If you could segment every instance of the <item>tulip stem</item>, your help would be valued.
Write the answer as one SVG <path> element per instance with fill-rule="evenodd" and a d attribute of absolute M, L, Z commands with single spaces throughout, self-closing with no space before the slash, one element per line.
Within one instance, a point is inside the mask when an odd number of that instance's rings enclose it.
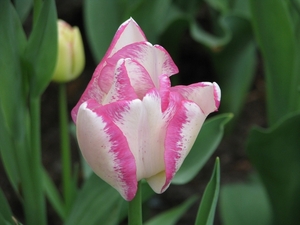
<path fill-rule="evenodd" d="M 128 225 L 142 225 L 142 204 L 141 206 L 142 200 L 142 194 L 141 196 L 142 188 L 142 181 L 138 182 L 138 189 L 136 195 L 133 200 L 129 202 L 128 215 Z"/>
<path fill-rule="evenodd" d="M 66 87 L 64 83 L 60 83 L 62 84 L 59 84 L 59 106 L 60 124 L 61 154 L 62 172 L 63 194 L 65 202 L 66 208 L 67 211 L 71 205 L 72 197 L 73 189 L 72 191 L 71 169 L 71 164 L 70 143 L 68 127 L 68 115 L 67 106 L 66 91 Z"/>
<path fill-rule="evenodd" d="M 29 224 L 41 224 L 39 225 L 47 224 L 46 219 L 46 208 L 42 178 L 41 150 L 41 146 L 40 113 L 40 97 L 35 97 L 30 99 L 30 127 L 31 143 L 31 147 L 28 155 L 28 159 L 30 159 L 30 163 L 25 165 L 27 165 L 28 172 L 25 172 L 25 168 L 22 174 L 27 173 L 28 177 L 27 176 L 28 180 L 23 180 L 24 184 L 24 188 L 28 189 L 23 192 L 27 196 L 28 204 L 24 204 L 27 222 Z M 29 184 L 25 184 L 27 181 Z"/>

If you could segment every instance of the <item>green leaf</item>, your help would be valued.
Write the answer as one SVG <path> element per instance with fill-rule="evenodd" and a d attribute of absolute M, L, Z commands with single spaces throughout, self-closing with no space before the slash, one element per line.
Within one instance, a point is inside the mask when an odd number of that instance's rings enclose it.
<path fill-rule="evenodd" d="M 219 0 L 205 0 L 205 2 L 207 2 L 210 6 L 211 7 L 218 11 L 220 11 L 222 13 L 226 13 L 230 10 L 229 1 Z"/>
<path fill-rule="evenodd" d="M 254 31 L 262 53 L 266 75 L 267 105 L 268 121 L 271 126 L 283 116 L 295 110 L 296 102 L 299 102 L 299 94 L 296 80 L 298 75 L 295 71 L 295 63 L 299 63 L 295 59 L 297 46 L 293 31 L 292 22 L 287 8 L 286 1 L 278 0 L 251 0 L 250 3 L 252 15 L 252 20 Z"/>
<path fill-rule="evenodd" d="M 130 14 L 137 22 L 144 32 L 148 40 L 152 43 L 157 43 L 161 34 L 163 33 L 174 20 L 179 18 L 183 16 L 182 12 L 178 8 L 173 5 L 171 0 L 163 0 L 165 1 L 157 0 L 153 0 L 149 1 L 142 1 L 140 5 L 133 10 Z"/>
<path fill-rule="evenodd" d="M 58 191 L 53 182 L 45 170 L 43 170 L 43 171 L 44 187 L 47 197 L 52 206 L 60 217 L 60 218 L 64 220 L 66 217 L 66 210 L 63 203 L 62 199 Z"/>
<path fill-rule="evenodd" d="M 16 224 L 13 222 L 12 215 L 13 215 L 11 211 L 10 207 L 1 189 L 0 190 L 0 220 L 1 224 L 6 224 L 11 225 Z"/>
<path fill-rule="evenodd" d="M 249 1 L 241 0 L 236 0 L 233 2 L 231 2 L 232 4 L 231 10 L 234 15 L 239 16 L 243 16 L 245 18 L 250 20 L 251 18 L 250 5 Z M 218 1 L 222 1 L 224 0 L 220 0 Z"/>
<path fill-rule="evenodd" d="M 205 122 L 197 138 L 193 147 L 188 155 L 184 161 L 181 167 L 175 176 L 172 182 L 174 184 L 185 184 L 191 180 L 195 177 L 218 146 L 223 136 L 224 131 L 224 127 L 233 116 L 232 114 L 220 114 L 222 115 L 215 116 Z"/>
<path fill-rule="evenodd" d="M 17 161 L 17 157 L 15 145 L 16 141 L 21 142 L 23 139 L 26 125 L 25 114 L 25 101 L 26 97 L 23 93 L 25 84 L 23 78 L 21 62 L 21 55 L 25 48 L 26 42 L 26 37 L 17 14 L 14 9 L 9 0 L 0 1 L 0 30 L 1 30 L 6 32 L 0 32 L 0 67 L 1 69 L 0 80 L 0 147 L 1 157 L 5 170 L 14 189 L 16 191 L 20 180 L 19 165 Z"/>
<path fill-rule="evenodd" d="M 92 0 L 87 0 L 83 2 L 84 4 L 84 20 L 87 37 L 90 45 L 90 48 L 93 54 L 95 62 L 97 63 L 101 60 L 108 48 L 111 42 L 116 31 L 123 21 L 121 21 L 124 8 L 121 10 L 119 6 L 118 1 L 114 0 L 106 1 L 108 0 L 100 0 L 96 1 Z"/>
<path fill-rule="evenodd" d="M 223 49 L 212 53 L 212 55 L 215 71 L 218 78 L 218 83 L 222 90 L 222 103 L 220 107 L 220 112 L 232 112 L 235 116 L 232 122 L 236 122 L 245 102 L 245 99 L 253 82 L 256 68 L 256 47 L 253 39 L 251 25 L 245 18 L 236 16 L 227 16 L 225 21 L 232 33 L 232 39 Z"/>
<path fill-rule="evenodd" d="M 15 154 L 16 152 L 15 147 L 13 144 L 13 140 L 10 135 L 5 124 L 4 116 L 3 115 L 3 111 L 0 104 L 0 144 L 1 142 L 0 149 L 0 154 L 3 166 L 4 166 L 5 170 L 6 173 L 13 188 L 17 193 L 18 191 L 18 185 L 20 181 L 20 176 L 19 172 L 17 159 Z"/>
<path fill-rule="evenodd" d="M 5 123 L 0 126 L 7 126 L 7 131 L 17 139 L 21 138 L 23 128 L 18 125 L 24 120 L 22 111 L 24 105 L 22 101 L 26 99 L 23 95 L 23 83 L 21 60 L 21 55 L 25 48 L 26 42 L 26 37 L 18 17 L 9 0 L 0 1 L 0 30 L 4 31 L 6 32 L 0 32 L 0 66 L 1 70 L 0 81 L 0 102 L 5 122 Z"/>
<path fill-rule="evenodd" d="M 18 14 L 21 21 L 24 22 L 27 17 L 29 13 L 31 8 L 32 8 L 32 0 L 14 0 L 14 2 L 15 8 Z"/>
<path fill-rule="evenodd" d="M 183 203 L 178 206 L 175 207 L 162 213 L 146 222 L 145 225 L 156 225 L 160 224 L 167 225 L 174 225 L 191 206 L 198 198 L 196 196 L 192 196 Z"/>
<path fill-rule="evenodd" d="M 219 158 L 216 158 L 216 160 L 212 176 L 206 188 L 201 201 L 198 211 L 196 220 L 195 225 L 213 225 L 214 218 L 216 206 L 217 206 L 218 199 L 220 187 L 220 165 Z"/>
<path fill-rule="evenodd" d="M 256 180 L 258 181 L 253 182 L 249 182 L 245 184 L 231 184 L 225 185 L 221 188 L 220 201 L 220 209 L 222 221 L 224 225 L 241 225 L 239 224 L 248 225 L 258 224 L 263 225 L 270 225 L 272 218 L 272 213 L 271 208 L 266 191 L 260 181 Z"/>
<path fill-rule="evenodd" d="M 300 220 L 299 207 L 300 209 L 300 197 L 299 193 L 300 189 L 300 153 L 299 149 L 300 143 L 299 135 L 300 131 L 300 112 L 297 113 L 289 114 L 269 129 L 255 128 L 251 130 L 247 143 L 247 152 L 251 161 L 256 168 L 267 191 L 271 202 L 274 215 L 274 224 L 297 224 Z"/>
<path fill-rule="evenodd" d="M 224 18 L 221 17 L 218 21 L 219 29 L 221 31 L 217 32 L 220 34 L 213 34 L 206 31 L 200 26 L 196 20 L 197 19 L 191 19 L 190 22 L 190 33 L 192 38 L 202 44 L 212 49 L 217 49 L 221 48 L 229 42 L 231 38 L 231 33 L 225 22 Z"/>
<path fill-rule="evenodd" d="M 131 17 L 135 19 L 146 34 L 148 40 L 154 43 L 158 42 L 159 37 L 171 23 L 181 15 L 181 12 L 175 7 L 173 5 L 170 0 L 164 1 L 157 0 L 147 1 L 124 2 L 115 0 L 110 1 L 102 0 L 97 1 L 87 0 L 84 3 L 84 20 L 88 39 L 94 58 L 97 63 L 101 60 L 109 46 L 117 29 L 121 24 L 123 22 Z"/>
<path fill-rule="evenodd" d="M 66 220 L 65 225 L 84 225 L 88 224 L 90 225 L 107 224 L 111 223 L 111 219 L 113 218 L 117 221 L 120 214 L 120 204 L 122 204 L 124 200 L 121 197 L 118 192 L 93 173 L 85 183 L 81 190 L 80 190 L 69 215 Z"/>
<path fill-rule="evenodd" d="M 57 16 L 56 11 L 55 4 L 54 0 L 44 0 L 38 19 L 30 35 L 24 58 L 27 67 L 27 71 L 30 83 L 30 91 L 33 97 L 40 96 L 48 85 L 51 80 L 56 63 L 57 53 L 58 48 L 57 41 L 58 37 L 57 32 Z"/>

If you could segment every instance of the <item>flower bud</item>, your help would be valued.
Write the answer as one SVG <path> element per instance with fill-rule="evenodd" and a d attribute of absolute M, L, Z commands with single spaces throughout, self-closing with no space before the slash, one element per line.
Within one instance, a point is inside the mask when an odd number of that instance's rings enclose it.
<path fill-rule="evenodd" d="M 153 190 L 157 193 L 162 193 L 167 189 L 193 145 L 205 119 L 212 112 L 217 111 L 220 103 L 221 93 L 219 86 L 215 83 L 205 82 L 199 82 L 187 86 L 181 85 L 171 87 L 170 75 L 178 73 L 178 69 L 168 52 L 161 46 L 149 43 L 140 27 L 131 17 L 119 27 L 109 48 L 94 73 L 91 80 L 79 101 L 72 111 L 72 117 L 76 125 L 78 143 L 84 158 L 97 175 L 117 190 L 125 200 L 131 201 L 136 194 L 138 181 L 145 179 Z"/>
<path fill-rule="evenodd" d="M 53 75 L 52 80 L 56 82 L 67 82 L 72 80 L 78 77 L 83 70 L 85 64 L 85 60 L 84 49 L 81 34 L 78 27 L 71 27 L 69 24 L 62 20 L 58 20 L 58 52 L 56 66 Z"/>

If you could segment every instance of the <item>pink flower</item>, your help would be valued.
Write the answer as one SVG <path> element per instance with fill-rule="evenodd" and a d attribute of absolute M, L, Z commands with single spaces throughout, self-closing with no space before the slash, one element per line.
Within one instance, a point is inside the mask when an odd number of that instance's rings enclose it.
<path fill-rule="evenodd" d="M 179 86 L 171 87 L 169 76 L 178 73 L 178 69 L 165 49 L 158 45 L 152 45 L 147 41 L 143 32 L 131 17 L 120 26 L 106 54 L 96 69 L 88 86 L 77 104 L 72 111 L 72 117 L 77 127 L 77 134 L 79 146 L 84 157 L 95 173 L 113 187 L 119 191 L 123 198 L 129 201 L 133 199 L 137 190 L 137 182 L 144 178 L 156 193 L 163 193 L 168 187 L 172 179 L 190 150 L 207 115 L 212 112 L 217 110 L 220 102 L 220 89 L 216 83 L 203 82 L 185 86 Z"/>

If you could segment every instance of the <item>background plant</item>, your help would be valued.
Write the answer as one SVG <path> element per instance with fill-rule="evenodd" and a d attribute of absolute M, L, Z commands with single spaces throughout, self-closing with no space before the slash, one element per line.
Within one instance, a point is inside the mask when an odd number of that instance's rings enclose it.
<path fill-rule="evenodd" d="M 257 89 L 258 79 L 263 85 L 264 102 L 267 113 L 262 127 L 253 127 L 244 145 L 251 163 L 256 169 L 256 173 L 250 175 L 244 183 L 223 185 L 221 189 L 220 210 L 223 224 L 296 224 L 299 220 L 299 169 L 299 77 L 299 20 L 300 4 L 298 0 L 224 0 L 155 0 L 151 1 L 141 0 L 126 1 L 84 0 L 83 5 L 84 29 L 94 60 L 93 69 L 101 59 L 116 29 L 120 23 L 132 16 L 144 30 L 150 42 L 159 43 L 167 49 L 178 64 L 182 64 L 182 44 L 187 36 L 190 43 L 193 39 L 194 52 L 200 52 L 205 55 L 207 62 L 211 63 L 209 79 L 213 76 L 222 89 L 222 102 L 219 115 L 211 118 L 205 123 L 193 149 L 175 178 L 173 184 L 184 184 L 194 179 L 221 141 L 226 124 L 228 140 L 235 132 L 241 122 L 240 117 L 253 89 Z M 25 224 L 45 223 L 45 193 L 55 211 L 65 224 L 95 224 L 103 220 L 107 224 L 117 224 L 126 217 L 126 205 L 117 193 L 96 177 L 85 165 L 81 164 L 83 172 L 82 184 L 78 190 L 76 183 L 78 174 L 73 167 L 73 183 L 74 195 L 71 206 L 68 211 L 57 187 L 42 166 L 39 138 L 39 104 L 42 94 L 50 82 L 55 60 L 55 48 L 56 13 L 54 1 L 15 0 L 13 5 L 7 0 L 2 0 L 0 4 L 0 30 L 6 30 L 0 33 L 0 150 L 2 162 L 12 187 L 24 207 Z M 197 197 L 192 197 L 181 205 L 160 216 L 149 221 L 149 225 L 184 213 Z M 12 213 L 2 193 L 0 199 L 0 222 L 14 224 L 11 218 Z M 25 35 L 22 24 L 30 14 L 30 9 L 34 4 L 33 27 L 29 35 Z M 188 78 L 181 75 L 179 79 L 171 80 L 174 84 L 195 79 L 191 73 Z M 143 200 L 147 201 L 154 194 L 144 186 Z M 197 73 L 196 80 L 204 74 Z M 37 205 L 33 202 L 35 198 L 39 199 Z M 169 224 L 176 223 L 170 220 Z"/>
<path fill-rule="evenodd" d="M 62 221 L 66 224 L 98 224 L 100 220 L 106 224 L 118 224 L 126 215 L 127 204 L 119 197 L 117 193 L 88 171 L 84 171 L 81 189 L 77 190 L 78 174 L 74 168 L 73 174 L 74 178 L 69 191 L 74 193 L 71 200 L 66 201 L 62 198 L 58 188 L 42 165 L 41 157 L 42 153 L 41 146 L 41 97 L 50 82 L 56 61 L 57 37 L 57 16 L 54 1 L 50 0 L 40 1 L 14 1 L 14 6 L 9 0 L 5 0 L 0 3 L 1 12 L 0 27 L 3 31 L 0 36 L 1 41 L 0 48 L 1 55 L 0 64 L 3 69 L 0 76 L 1 80 L 0 95 L 1 99 L 0 118 L 1 159 L 10 182 L 23 207 L 25 217 L 23 223 L 28 224 L 47 224 L 46 209 L 46 197 Z M 173 183 L 184 184 L 193 179 L 216 148 L 221 140 L 225 125 L 231 118 L 232 114 L 222 114 L 208 120 L 204 125 L 192 151 L 176 177 Z M 204 195 L 198 214 L 197 224 L 212 224 L 219 191 L 220 174 L 219 163 L 217 159 L 213 175 Z M 173 225 L 197 198 L 193 197 L 180 206 L 152 219 L 149 224 L 159 221 Z M 126 12 L 137 17 L 143 17 L 140 13 L 148 8 L 159 9 L 158 2 L 149 3 L 143 2 L 122 3 L 133 9 L 137 6 L 138 10 Z M 7 202 L 1 193 L 1 207 L 0 222 L 7 224 L 16 224 Z M 28 16 L 33 2 L 33 22 L 31 31 L 27 37 L 22 24 Z M 94 49 L 100 52 L 97 48 L 107 48 L 105 41 L 113 37 L 108 31 L 100 40 L 102 44 Z M 154 194 L 145 186 L 143 196 L 144 202 Z M 153 39 L 158 38 L 167 26 L 153 29 L 158 32 L 153 34 Z M 111 24 L 109 29 L 114 30 L 113 23 L 114 19 L 106 17 Z M 100 29 L 105 29 L 105 24 L 101 25 L 101 19 L 96 27 Z M 171 2 L 164 2 L 165 7 L 172 6 Z M 93 25 L 87 22 L 86 26 L 90 29 Z M 154 28 L 158 23 L 151 28 L 145 25 L 146 29 Z M 118 9 L 111 7 L 112 12 Z M 101 11 L 106 9 L 100 6 Z M 99 210 L 99 205 L 104 207 Z M 113 0 L 111 4 L 117 4 Z M 203 141 L 210 139 L 208 143 Z"/>

